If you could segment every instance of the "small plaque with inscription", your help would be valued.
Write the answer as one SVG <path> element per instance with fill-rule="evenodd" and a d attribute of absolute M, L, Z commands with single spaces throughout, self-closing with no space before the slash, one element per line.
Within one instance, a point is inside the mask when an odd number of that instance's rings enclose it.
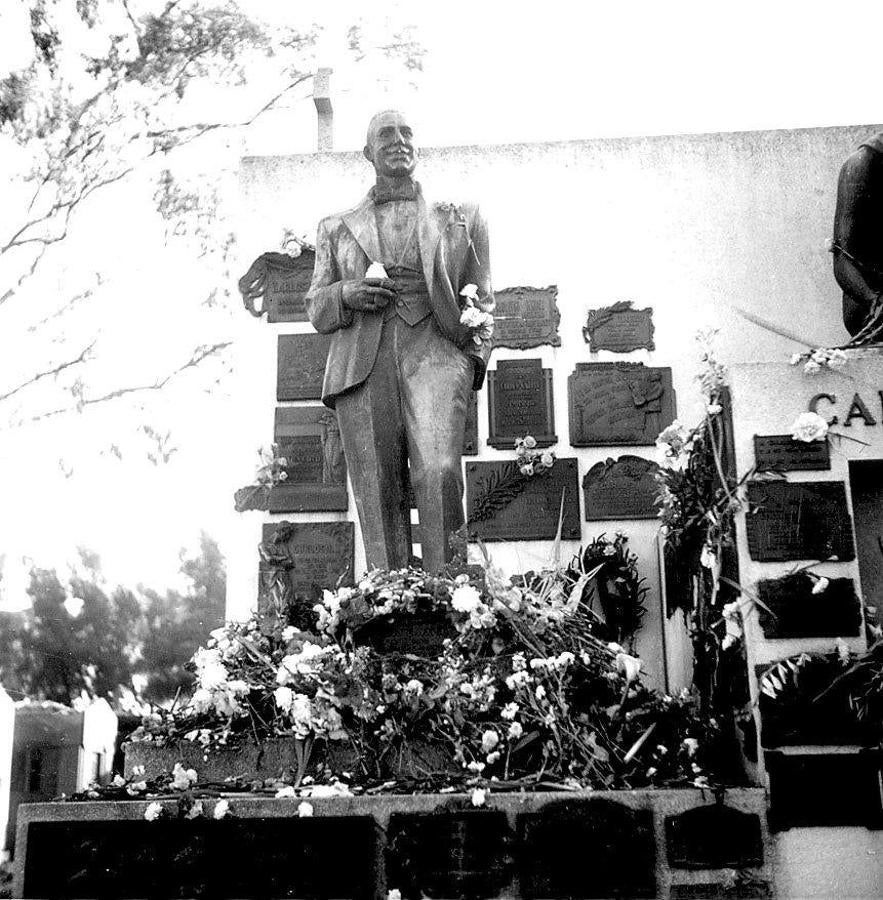
<path fill-rule="evenodd" d="M 749 513 L 745 517 L 750 558 L 756 561 L 825 560 L 833 557 L 840 561 L 851 561 L 855 556 L 852 525 L 848 511 L 844 484 L 840 482 L 809 482 L 791 483 L 779 481 L 749 483 L 748 488 Z"/>
<path fill-rule="evenodd" d="M 633 309 L 631 301 L 621 301 L 611 306 L 589 311 L 587 323 L 583 330 L 583 335 L 593 353 L 602 350 L 618 353 L 625 353 L 640 349 L 655 350 L 653 337 L 654 329 L 652 318 L 652 309 Z"/>
<path fill-rule="evenodd" d="M 760 624 L 766 639 L 858 636 L 861 631 L 861 608 L 853 580 L 849 578 L 831 578 L 826 585 L 802 571 L 778 578 L 762 580 L 757 585 L 757 593 L 760 600 L 757 610 Z"/>
<path fill-rule="evenodd" d="M 790 435 L 766 435 L 754 437 L 755 458 L 756 468 L 761 471 L 830 470 L 830 454 L 827 440 L 807 442 L 796 440 Z"/>
<path fill-rule="evenodd" d="M 312 333 L 280 335 L 278 341 L 277 374 L 277 401 L 283 401 L 321 399 L 325 368 L 331 340 L 331 336 Z"/>
<path fill-rule="evenodd" d="M 551 286 L 546 288 L 516 287 L 496 291 L 494 295 L 496 306 L 494 313 L 494 346 L 518 349 L 529 349 L 543 345 L 560 346 L 561 340 L 558 331 L 561 316 L 557 306 L 557 286 Z"/>
<path fill-rule="evenodd" d="M 672 423 L 677 412 L 670 368 L 650 368 L 638 363 L 617 363 L 578 363 L 568 380 L 570 443 L 574 446 L 625 445 L 653 445 L 660 431 Z"/>
<path fill-rule="evenodd" d="M 479 451 L 478 444 L 478 394 L 474 391 L 470 391 L 467 409 L 462 455 L 467 456 L 472 456 L 477 455 Z"/>
<path fill-rule="evenodd" d="M 264 253 L 254 261 L 248 271 L 239 281 L 239 289 L 247 310 L 253 315 L 259 317 L 267 312 L 270 323 L 308 321 L 304 300 L 311 282 L 315 261 L 315 251 L 309 247 L 304 247 L 296 257 L 288 253 L 272 252 Z M 256 300 L 262 300 L 260 308 L 255 305 Z"/>
<path fill-rule="evenodd" d="M 488 444 L 499 449 L 512 449 L 516 439 L 529 434 L 535 438 L 538 447 L 548 447 L 556 442 L 552 389 L 552 370 L 543 368 L 541 359 L 500 360 L 496 370 L 488 371 L 489 423 L 489 433 Z"/>
<path fill-rule="evenodd" d="M 534 476 L 522 476 L 515 462 L 470 462 L 466 464 L 466 486 L 469 535 L 472 539 L 479 538 L 486 541 L 553 540 L 556 535 L 563 497 L 563 516 L 562 537 L 566 540 L 579 540 L 581 536 L 579 505 L 577 460 L 572 457 L 555 460 L 551 469 Z"/>
<path fill-rule="evenodd" d="M 611 458 L 596 464 L 588 471 L 583 480 L 586 520 L 652 519 L 658 516 L 659 509 L 654 503 L 660 488 L 655 476 L 660 468 L 654 461 L 635 456 L 625 455 L 615 460 Z"/>
<path fill-rule="evenodd" d="M 292 588 L 298 600 L 309 609 L 321 599 L 323 589 L 333 590 L 339 585 L 352 585 L 354 576 L 354 526 L 352 522 L 320 522 L 298 523 L 264 523 L 262 534 L 264 544 L 271 542 L 277 532 L 285 538 L 278 542 L 274 559 L 285 558 Z M 268 581 L 272 567 L 262 560 L 259 569 L 259 609 L 263 611 L 267 602 Z"/>
<path fill-rule="evenodd" d="M 270 512 L 343 511 L 348 507 L 346 466 L 335 411 L 324 407 L 314 407 L 280 408 L 276 409 L 275 436 L 279 456 L 286 460 L 285 479 L 272 487 L 269 499 Z"/>

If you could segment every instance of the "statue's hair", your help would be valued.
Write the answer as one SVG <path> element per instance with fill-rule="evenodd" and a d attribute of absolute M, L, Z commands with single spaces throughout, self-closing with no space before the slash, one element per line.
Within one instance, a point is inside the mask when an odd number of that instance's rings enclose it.
<path fill-rule="evenodd" d="M 366 146 L 370 146 L 377 124 L 381 117 L 391 114 L 404 115 L 402 111 L 398 109 L 384 109 L 374 114 L 369 122 L 366 133 Z"/>

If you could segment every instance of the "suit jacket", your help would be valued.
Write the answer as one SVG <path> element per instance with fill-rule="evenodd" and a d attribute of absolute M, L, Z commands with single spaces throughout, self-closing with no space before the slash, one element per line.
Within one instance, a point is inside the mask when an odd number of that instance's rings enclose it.
<path fill-rule="evenodd" d="M 363 279 L 371 262 L 382 261 L 372 194 L 370 192 L 357 206 L 346 212 L 322 219 L 318 229 L 315 269 L 305 303 L 310 320 L 318 332 L 333 334 L 323 384 L 322 401 L 333 409 L 337 397 L 363 383 L 371 372 L 377 353 L 383 325 L 381 313 L 347 309 L 342 304 L 342 280 Z M 494 305 L 491 283 L 487 226 L 475 204 L 428 203 L 417 183 L 417 235 L 423 269 L 435 321 L 440 330 L 456 347 L 451 352 L 466 352 L 475 364 L 473 390 L 479 389 L 484 380 L 492 339 L 483 341 L 480 347 L 473 343 L 471 330 L 459 323 L 464 301 L 459 292 L 467 283 L 477 284 L 481 310 L 492 313 Z"/>

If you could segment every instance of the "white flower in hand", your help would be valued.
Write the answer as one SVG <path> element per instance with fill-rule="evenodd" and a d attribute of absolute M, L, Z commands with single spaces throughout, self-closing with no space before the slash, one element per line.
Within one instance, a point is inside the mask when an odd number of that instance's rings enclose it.
<path fill-rule="evenodd" d="M 460 295 L 466 299 L 468 305 L 471 305 L 479 300 L 478 292 L 478 288 L 476 284 L 470 283 L 461 288 Z"/>
<path fill-rule="evenodd" d="M 460 318 L 460 323 L 471 328 L 481 328 L 486 322 L 487 314 L 473 306 L 467 306 L 463 311 Z"/>
<path fill-rule="evenodd" d="M 365 274 L 365 278 L 376 279 L 386 279 L 389 277 L 383 264 L 375 261 L 371 263 Z"/>

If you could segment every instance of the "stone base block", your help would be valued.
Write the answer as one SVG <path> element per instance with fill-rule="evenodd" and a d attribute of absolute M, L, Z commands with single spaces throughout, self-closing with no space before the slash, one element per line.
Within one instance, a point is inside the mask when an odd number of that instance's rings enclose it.
<path fill-rule="evenodd" d="M 160 800 L 165 814 L 155 821 L 144 821 L 148 801 L 26 804 L 19 808 L 14 897 L 315 897 L 386 898 L 388 890 L 398 888 L 403 896 L 581 898 L 620 897 L 688 897 L 712 886 L 732 883 L 733 869 L 709 868 L 694 872 L 682 867 L 683 847 L 675 855 L 667 844 L 667 821 L 718 803 L 707 791 L 685 790 L 602 792 L 489 793 L 485 807 L 474 808 L 469 795 L 438 794 L 340 797 L 311 799 L 312 816 L 298 817 L 300 801 L 231 794 L 228 818 L 213 820 L 213 801 L 204 801 L 204 815 L 191 821 L 179 817 L 177 800 Z M 759 788 L 728 790 L 722 803 L 756 822 L 766 847 L 766 794 Z M 747 881 L 731 887 L 737 897 L 749 882 L 771 883 L 771 861 L 752 846 L 750 856 L 727 858 Z"/>

